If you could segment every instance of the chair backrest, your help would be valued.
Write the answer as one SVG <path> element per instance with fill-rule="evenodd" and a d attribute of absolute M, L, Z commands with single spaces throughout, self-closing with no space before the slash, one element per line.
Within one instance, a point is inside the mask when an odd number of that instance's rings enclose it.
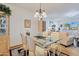
<path fill-rule="evenodd" d="M 20 34 L 22 39 L 22 42 L 24 49 L 27 49 L 27 39 L 25 34 L 24 36 L 21 32 Z"/>

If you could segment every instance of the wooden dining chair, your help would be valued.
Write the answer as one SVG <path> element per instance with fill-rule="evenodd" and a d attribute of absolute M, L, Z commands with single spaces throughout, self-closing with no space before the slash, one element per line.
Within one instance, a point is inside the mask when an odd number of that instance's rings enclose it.
<path fill-rule="evenodd" d="M 35 39 L 31 36 L 29 36 L 31 35 L 26 33 L 24 36 L 21 32 L 20 34 L 22 39 L 22 43 L 24 48 L 25 51 L 26 49 L 26 55 L 29 56 L 30 54 L 30 53 L 35 56 L 35 51 L 34 40 L 32 39 Z"/>
<path fill-rule="evenodd" d="M 21 52 L 21 51 L 25 50 L 27 56 L 28 55 L 29 55 L 27 47 L 27 39 L 25 34 L 24 36 L 21 32 L 20 34 L 22 39 L 23 49 L 17 50 Z"/>
<path fill-rule="evenodd" d="M 34 39 L 33 41 L 34 37 L 29 34 L 31 33 L 28 34 L 26 33 L 27 44 L 27 48 L 31 54 L 32 55 L 36 56 L 35 55 L 35 50 Z"/>
<path fill-rule="evenodd" d="M 22 43 L 25 50 L 27 50 L 27 41 L 26 36 L 21 33 L 20 34 L 22 39 Z"/>
<path fill-rule="evenodd" d="M 10 51 L 9 49 L 10 53 L 10 56 L 14 55 L 13 54 L 13 50 L 17 50 L 18 54 L 16 55 L 24 56 L 28 56 L 29 55 L 29 51 L 27 47 L 27 39 L 26 35 L 25 35 L 21 33 L 20 34 L 22 41 L 22 43 L 21 44 L 10 47 Z M 0 55 L 1 55 L 1 54 L 0 53 Z"/>

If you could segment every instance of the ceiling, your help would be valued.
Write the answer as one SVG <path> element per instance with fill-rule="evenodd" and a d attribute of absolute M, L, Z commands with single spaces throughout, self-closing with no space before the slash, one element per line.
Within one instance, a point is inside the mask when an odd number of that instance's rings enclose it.
<path fill-rule="evenodd" d="M 75 21 L 79 21 L 79 4 L 77 3 L 42 3 L 41 6 L 42 4 L 42 9 L 45 9 L 48 16 L 48 18 L 53 18 L 54 19 L 61 20 L 65 19 Z M 35 12 L 35 11 L 39 9 L 40 5 L 39 3 L 19 3 L 13 4 L 14 3 L 10 4 L 13 5 L 21 7 L 27 10 L 27 12 L 28 10 L 30 14 L 31 12 L 32 16 Z"/>

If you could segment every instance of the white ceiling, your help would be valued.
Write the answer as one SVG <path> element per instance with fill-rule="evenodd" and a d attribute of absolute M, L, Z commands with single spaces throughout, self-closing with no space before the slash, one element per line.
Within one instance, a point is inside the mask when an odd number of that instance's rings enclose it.
<path fill-rule="evenodd" d="M 79 4 L 77 3 L 69 3 L 71 4 L 67 3 L 42 3 L 42 9 L 45 9 L 48 16 L 48 18 L 53 18 L 54 19 L 61 20 L 65 19 L 75 21 L 79 21 Z M 35 12 L 35 11 L 39 9 L 40 5 L 39 3 L 18 3 L 14 4 L 12 3 L 11 5 L 19 6 L 19 7 L 23 8 L 28 11 L 30 11 L 28 12 L 32 14 L 32 16 Z"/>

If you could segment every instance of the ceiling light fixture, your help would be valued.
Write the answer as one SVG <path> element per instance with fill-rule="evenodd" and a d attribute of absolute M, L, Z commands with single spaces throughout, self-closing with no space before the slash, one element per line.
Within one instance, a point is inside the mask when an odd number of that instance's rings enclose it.
<path fill-rule="evenodd" d="M 40 5 L 40 9 L 38 10 L 36 10 L 36 12 L 34 16 L 36 18 L 43 19 L 41 18 L 46 18 L 47 16 L 46 12 L 44 11 L 46 10 L 42 10 L 41 6 L 41 2 Z"/>

